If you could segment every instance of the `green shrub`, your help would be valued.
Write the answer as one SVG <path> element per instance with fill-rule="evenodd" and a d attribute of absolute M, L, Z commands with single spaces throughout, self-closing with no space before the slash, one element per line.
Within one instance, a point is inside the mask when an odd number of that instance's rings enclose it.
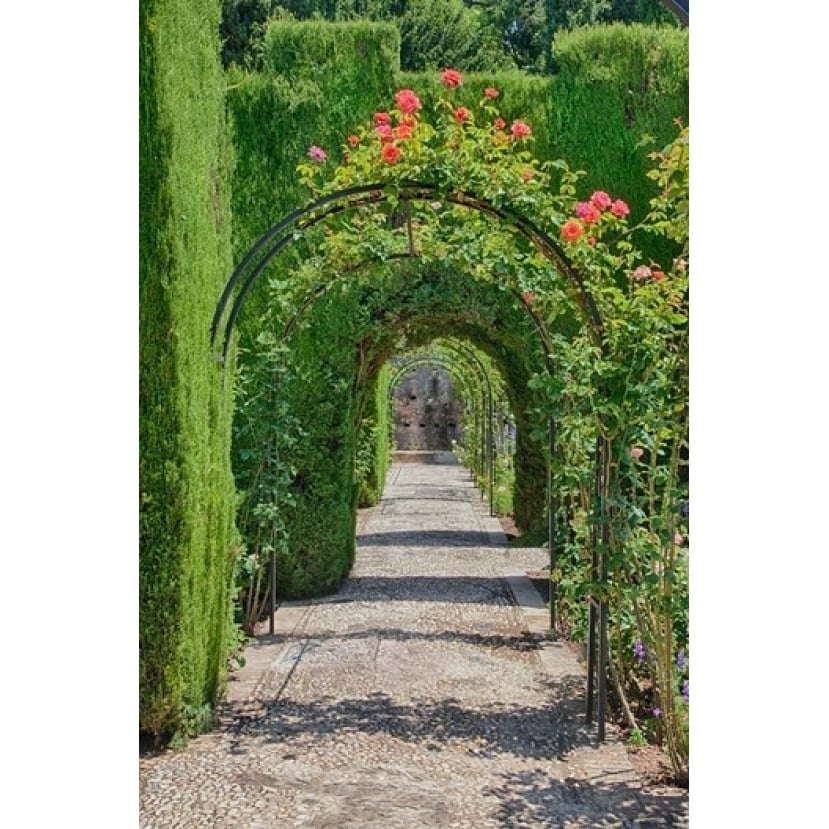
<path fill-rule="evenodd" d="M 140 4 L 140 242 L 139 275 L 140 397 L 139 728 L 161 740 L 203 728 L 210 718 L 203 712 L 217 700 L 231 640 L 230 593 L 238 540 L 234 528 L 235 491 L 229 463 L 231 410 L 230 383 L 225 383 L 209 349 L 209 325 L 214 303 L 231 264 L 228 199 L 229 149 L 225 128 L 222 78 L 218 60 L 218 0 L 144 0 Z"/>

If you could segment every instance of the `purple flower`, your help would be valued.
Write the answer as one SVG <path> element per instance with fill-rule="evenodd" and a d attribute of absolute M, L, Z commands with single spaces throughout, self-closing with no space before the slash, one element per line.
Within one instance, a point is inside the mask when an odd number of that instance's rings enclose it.
<path fill-rule="evenodd" d="M 318 146 L 314 145 L 309 148 L 308 153 L 309 156 L 316 161 L 322 163 L 326 161 L 328 155 Z"/>
<path fill-rule="evenodd" d="M 640 663 L 645 660 L 646 654 L 646 650 L 641 640 L 637 639 L 633 644 L 633 648 L 634 654 Z"/>
<path fill-rule="evenodd" d="M 679 651 L 676 657 L 676 665 L 680 670 L 684 670 L 686 666 L 686 657 L 684 651 Z"/>
<path fill-rule="evenodd" d="M 681 690 L 681 695 L 683 700 L 687 703 L 689 702 L 689 683 L 687 679 L 682 683 Z"/>
<path fill-rule="evenodd" d="M 652 713 L 655 718 L 659 718 L 661 715 L 661 710 L 659 707 L 655 707 L 654 709 L 653 707 Z"/>

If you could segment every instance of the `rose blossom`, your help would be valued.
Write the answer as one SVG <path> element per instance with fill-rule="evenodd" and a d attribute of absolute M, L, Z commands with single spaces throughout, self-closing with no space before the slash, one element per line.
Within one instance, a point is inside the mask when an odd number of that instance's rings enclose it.
<path fill-rule="evenodd" d="M 391 126 L 385 123 L 381 123 L 375 128 L 375 132 L 383 143 L 390 141 L 394 138 L 394 132 Z"/>
<path fill-rule="evenodd" d="M 583 227 L 579 222 L 572 220 L 568 220 L 562 227 L 561 232 L 562 236 L 566 241 L 571 242 L 578 240 L 583 232 Z"/>
<path fill-rule="evenodd" d="M 458 124 L 462 124 L 469 119 L 471 114 L 469 110 L 465 107 L 461 106 L 454 111 L 454 115 L 455 119 Z"/>
<path fill-rule="evenodd" d="M 373 119 L 375 125 L 390 124 L 391 120 L 390 115 L 386 112 L 378 112 L 374 114 Z"/>
<path fill-rule="evenodd" d="M 532 134 L 530 126 L 522 121 L 514 121 L 511 127 L 511 132 L 514 139 L 527 137 Z"/>
<path fill-rule="evenodd" d="M 654 281 L 660 281 L 664 279 L 665 275 L 662 270 L 654 269 L 652 272 L 652 277 Z"/>
<path fill-rule="evenodd" d="M 574 212 L 577 217 L 581 219 L 587 224 L 593 224 L 598 222 L 601 217 L 600 211 L 590 202 L 580 202 L 575 205 Z"/>
<path fill-rule="evenodd" d="M 637 267 L 633 273 L 631 278 L 638 280 L 646 279 L 652 277 L 652 272 L 650 268 L 646 265 L 642 265 Z"/>
<path fill-rule="evenodd" d="M 501 118 L 499 117 L 492 123 L 496 130 L 503 130 L 507 123 Z"/>
<path fill-rule="evenodd" d="M 421 108 L 421 103 L 418 97 L 412 90 L 405 89 L 397 92 L 395 98 L 398 108 L 405 114 L 412 114 Z"/>
<path fill-rule="evenodd" d="M 499 91 L 492 87 L 488 87 L 484 90 L 484 94 L 486 98 L 493 99 L 499 96 Z"/>
<path fill-rule="evenodd" d="M 352 147 L 356 147 L 360 142 L 360 137 L 355 134 L 353 134 L 348 137 L 348 142 Z"/>
<path fill-rule="evenodd" d="M 620 218 L 625 218 L 629 213 L 629 207 L 623 200 L 619 199 L 613 202 L 610 208 L 612 214 Z"/>
<path fill-rule="evenodd" d="M 637 459 L 641 458 L 645 451 L 640 447 L 636 446 L 630 449 L 630 458 Z"/>
<path fill-rule="evenodd" d="M 309 156 L 316 161 L 322 163 L 326 161 L 327 157 L 326 153 L 319 146 L 314 145 L 309 148 L 308 153 Z"/>
<path fill-rule="evenodd" d="M 393 132 L 394 137 L 400 139 L 407 139 L 411 137 L 412 133 L 412 126 L 405 124 L 401 123 Z"/>
<path fill-rule="evenodd" d="M 600 210 L 606 210 L 612 205 L 612 201 L 609 195 L 603 191 L 595 191 L 590 200 L 595 207 Z"/>
<path fill-rule="evenodd" d="M 382 146 L 381 152 L 381 156 L 384 161 L 389 164 L 395 164 L 399 160 L 401 153 L 400 149 L 392 143 L 387 143 Z"/>
<path fill-rule="evenodd" d="M 441 76 L 441 82 L 448 88 L 455 88 L 463 84 L 461 75 L 457 70 L 451 69 L 446 69 Z"/>

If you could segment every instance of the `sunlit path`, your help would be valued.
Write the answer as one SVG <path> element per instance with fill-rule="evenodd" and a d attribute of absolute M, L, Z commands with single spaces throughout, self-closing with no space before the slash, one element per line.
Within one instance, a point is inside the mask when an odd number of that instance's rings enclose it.
<path fill-rule="evenodd" d="M 583 724 L 584 670 L 570 646 L 543 638 L 546 609 L 524 574 L 544 567 L 544 549 L 507 549 L 500 529 L 464 468 L 453 464 L 393 464 L 382 502 L 362 517 L 355 567 L 339 594 L 311 602 L 292 603 L 278 609 L 276 636 L 263 636 L 250 653 L 247 668 L 230 684 L 226 719 L 220 730 L 192 741 L 187 750 L 141 760 L 141 825 L 144 829 L 343 826 L 412 829 L 416 827 L 670 827 L 687 825 L 687 799 L 673 790 L 643 790 L 622 746 L 612 738 L 599 747 L 593 729 Z"/>

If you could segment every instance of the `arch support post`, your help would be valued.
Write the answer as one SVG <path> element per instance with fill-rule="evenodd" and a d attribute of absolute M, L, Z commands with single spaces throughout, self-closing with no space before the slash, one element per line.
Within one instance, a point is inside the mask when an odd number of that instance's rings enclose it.
<path fill-rule="evenodd" d="M 591 723 L 593 719 L 594 700 L 597 696 L 597 735 L 599 742 L 604 742 L 606 734 L 607 697 L 607 679 L 609 652 L 607 631 L 608 623 L 608 604 L 603 592 L 608 579 L 607 554 L 609 542 L 609 524 L 607 512 L 609 489 L 610 457 L 610 444 L 605 438 L 600 437 L 597 441 L 595 458 L 594 525 L 591 531 L 592 558 L 591 563 L 591 580 L 599 585 L 601 596 L 589 596 L 588 647 L 588 678 L 586 712 L 586 722 Z"/>
<path fill-rule="evenodd" d="M 548 595 L 550 618 L 550 634 L 555 635 L 556 612 L 555 614 L 556 591 L 554 580 L 554 572 L 556 565 L 555 539 L 556 533 L 556 503 L 553 482 L 553 460 L 555 448 L 555 420 L 551 414 L 548 424 L 549 450 L 547 469 L 548 517 L 549 573 L 548 586 Z"/>

